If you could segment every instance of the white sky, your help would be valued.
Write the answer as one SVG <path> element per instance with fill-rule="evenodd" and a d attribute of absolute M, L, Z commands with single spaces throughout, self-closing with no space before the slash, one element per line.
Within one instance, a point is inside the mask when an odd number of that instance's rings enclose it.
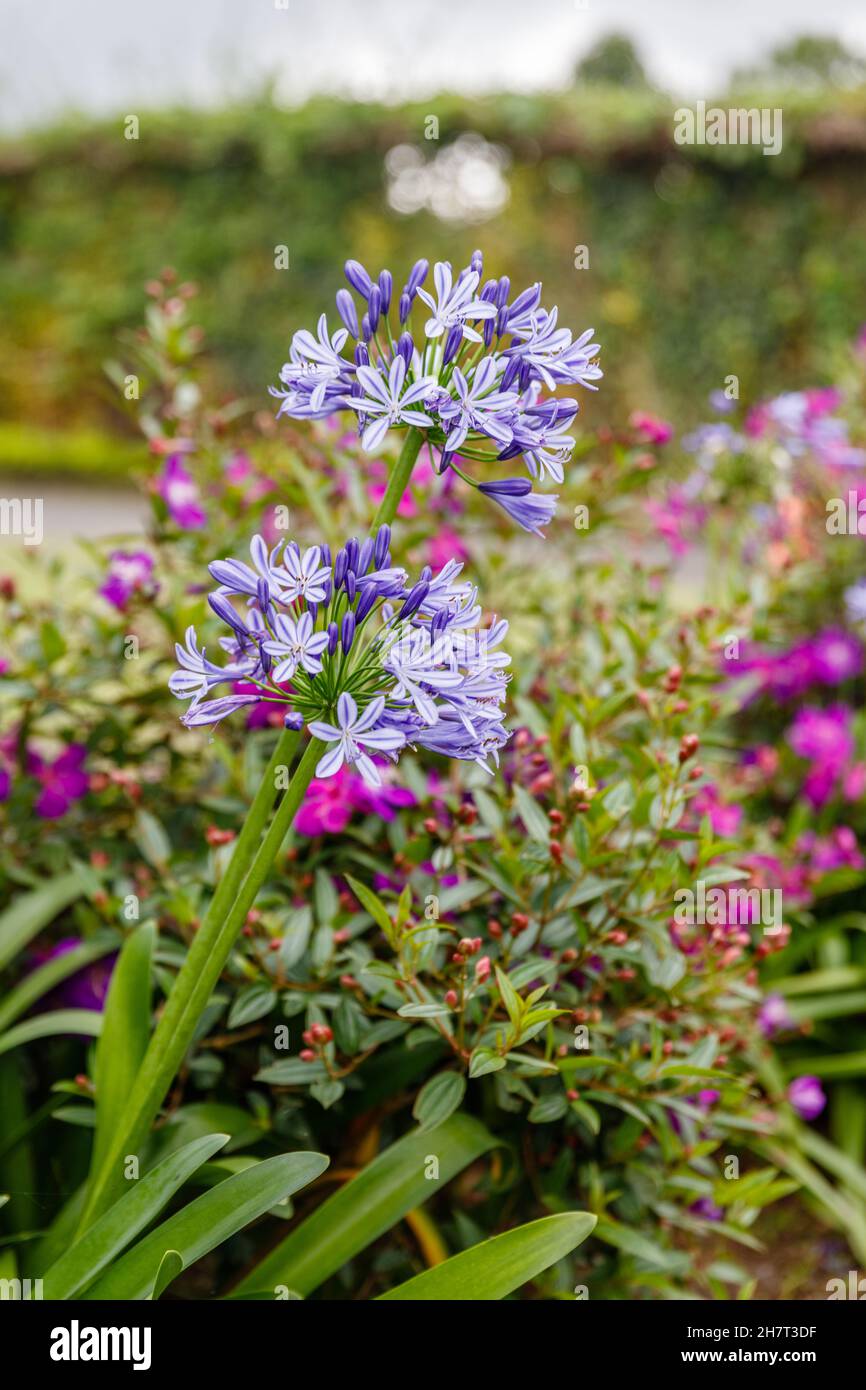
<path fill-rule="evenodd" d="M 614 29 L 627 31 L 639 46 L 652 77 L 682 96 L 712 95 L 732 67 L 748 65 L 772 45 L 804 32 L 835 34 L 866 54 L 866 0 L 674 0 L 0 0 L 0 127 L 8 130 L 43 122 L 72 108 L 105 114 L 124 113 L 166 102 L 217 105 L 228 96 L 241 96 L 273 76 L 279 100 L 294 104 L 317 90 L 388 99 L 432 94 L 445 88 L 468 91 L 520 91 L 565 84 L 576 59 L 600 36 Z"/>

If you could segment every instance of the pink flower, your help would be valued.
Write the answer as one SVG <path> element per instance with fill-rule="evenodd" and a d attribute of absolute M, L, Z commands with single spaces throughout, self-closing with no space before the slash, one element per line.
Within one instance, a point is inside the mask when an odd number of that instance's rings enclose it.
<path fill-rule="evenodd" d="M 376 788 L 368 787 L 362 778 L 354 775 L 350 793 L 354 807 L 364 814 L 374 814 L 386 821 L 393 821 L 397 809 L 410 807 L 417 804 L 416 797 L 408 788 L 389 783 L 388 776 L 392 766 L 379 759 L 374 759 L 382 778 L 382 784 Z"/>
<path fill-rule="evenodd" d="M 469 553 L 458 533 L 446 525 L 436 527 L 433 534 L 427 539 L 425 547 L 425 560 L 436 573 L 452 558 L 466 561 L 469 557 Z"/>
<path fill-rule="evenodd" d="M 115 551 L 110 555 L 107 576 L 99 591 L 102 596 L 115 607 L 122 610 L 134 593 L 146 586 L 152 577 L 154 567 L 152 558 L 145 552 L 137 551 L 133 552 Z"/>
<path fill-rule="evenodd" d="M 816 636 L 812 643 L 812 657 L 814 666 L 815 678 L 820 684 L 833 685 L 841 683 L 859 674 L 863 666 L 863 650 L 859 641 L 851 634 L 840 629 L 828 629 Z"/>
<path fill-rule="evenodd" d="M 842 402 L 842 393 L 836 387 L 828 387 L 824 388 L 813 388 L 805 391 L 806 411 L 806 416 L 809 420 L 821 417 L 826 414 L 832 414 Z"/>
<path fill-rule="evenodd" d="M 821 1114 L 826 1104 L 826 1098 L 820 1082 L 817 1077 L 807 1075 L 797 1078 L 791 1082 L 788 1088 L 787 1094 L 789 1102 L 801 1118 L 807 1121 L 811 1121 Z"/>
<path fill-rule="evenodd" d="M 795 752 L 800 756 L 810 760 L 829 760 L 837 764 L 848 761 L 854 747 L 851 726 L 852 713 L 849 707 L 838 704 L 822 709 L 812 706 L 806 706 L 799 711 L 787 734 L 788 741 Z"/>
<path fill-rule="evenodd" d="M 645 509 L 651 518 L 659 535 L 668 545 L 673 555 L 679 557 L 687 553 L 694 541 L 696 532 L 702 524 L 705 516 L 705 509 L 695 504 L 686 494 L 682 488 L 671 487 L 663 500 L 649 499 L 645 501 Z"/>
<path fill-rule="evenodd" d="M 657 445 L 662 445 L 668 442 L 674 435 L 674 429 L 671 424 L 647 412 L 635 411 L 630 418 L 630 423 L 642 443 Z"/>
<path fill-rule="evenodd" d="M 272 484 L 258 473 L 252 460 L 244 452 L 238 452 L 232 455 L 225 467 L 224 474 L 226 482 L 242 491 L 244 503 L 252 504 L 269 495 L 273 490 Z"/>
<path fill-rule="evenodd" d="M 700 818 L 708 816 L 714 833 L 722 838 L 728 838 L 737 834 L 742 818 L 742 806 L 724 803 L 715 784 L 709 783 L 700 790 L 691 802 L 691 810 Z"/>
<path fill-rule="evenodd" d="M 842 794 L 845 800 L 851 802 L 857 802 L 862 799 L 866 790 L 866 763 L 861 762 L 852 765 L 844 775 L 842 785 Z"/>
<path fill-rule="evenodd" d="M 310 783 L 294 823 L 295 829 L 303 835 L 310 836 L 339 833 L 345 828 L 351 818 L 354 809 L 350 795 L 350 783 L 357 778 L 345 765 L 333 777 L 325 779 L 313 779 Z"/>
<path fill-rule="evenodd" d="M 172 520 L 182 529 L 189 530 L 201 529 L 206 523 L 207 517 L 201 506 L 199 490 L 191 475 L 183 465 L 180 455 L 173 454 L 167 459 L 157 485 L 160 494 L 165 502 Z"/>
<path fill-rule="evenodd" d="M 390 782 L 391 765 L 376 757 L 375 762 L 382 778 L 382 784 L 376 788 L 368 787 L 362 778 L 344 764 L 333 778 L 312 780 L 295 821 L 295 828 L 305 835 L 313 836 L 341 832 L 355 813 L 375 815 L 385 821 L 393 821 L 398 809 L 416 805 L 416 797 L 409 789 Z"/>
<path fill-rule="evenodd" d="M 42 790 L 35 804 L 36 813 L 44 819 L 56 819 L 66 814 L 74 800 L 80 799 L 87 793 L 89 780 L 82 767 L 88 751 L 83 745 L 70 744 L 54 762 L 46 763 L 38 753 L 28 749 L 27 770 L 42 784 Z"/>
<path fill-rule="evenodd" d="M 776 993 L 767 995 L 759 1010 L 757 1015 L 759 1027 L 766 1037 L 770 1037 L 776 1032 L 789 1029 L 795 1025 L 783 995 Z"/>

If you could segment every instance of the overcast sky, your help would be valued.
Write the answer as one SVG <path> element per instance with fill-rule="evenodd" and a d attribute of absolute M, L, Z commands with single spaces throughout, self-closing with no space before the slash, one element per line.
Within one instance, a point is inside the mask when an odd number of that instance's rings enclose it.
<path fill-rule="evenodd" d="M 214 105 L 231 96 L 242 96 L 272 76 L 280 101 L 295 103 L 317 90 L 388 99 L 432 94 L 446 87 L 469 91 L 526 90 L 564 84 L 576 59 L 601 35 L 614 29 L 627 31 L 638 45 L 653 78 L 685 97 L 712 94 L 733 67 L 748 64 L 772 45 L 803 32 L 833 33 L 866 54 L 866 0 L 673 0 L 398 0 L 0 0 L 0 127 L 12 129 L 43 122 L 72 108 L 98 113 L 125 113 L 168 101 Z"/>

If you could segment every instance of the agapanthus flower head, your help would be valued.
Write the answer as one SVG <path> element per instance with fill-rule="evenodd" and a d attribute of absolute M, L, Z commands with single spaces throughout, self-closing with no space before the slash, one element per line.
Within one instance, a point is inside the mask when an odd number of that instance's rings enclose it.
<path fill-rule="evenodd" d="M 487 766 L 507 740 L 502 708 L 510 659 L 502 648 L 508 625 L 501 620 L 484 627 L 474 586 L 462 578 L 462 562 L 451 559 L 435 574 L 427 567 L 413 584 L 405 570 L 391 563 L 389 526 L 365 540 L 350 539 L 333 557 L 327 546 L 300 547 L 294 540 L 269 550 L 259 535 L 250 546 L 252 565 L 230 558 L 209 566 L 218 586 L 208 603 L 226 629 L 219 643 L 228 660 L 222 664 L 210 660 L 193 627 L 176 649 L 179 666 L 168 682 L 173 694 L 191 702 L 182 720 L 189 728 L 212 724 L 240 708 L 256 705 L 279 711 L 287 728 L 307 729 L 328 745 L 315 772 L 319 779 L 335 776 L 343 766 L 356 770 L 370 787 L 381 785 L 380 756 L 395 760 L 403 747 L 421 747 Z M 228 685 L 232 694 L 214 693 Z"/>
<path fill-rule="evenodd" d="M 468 266 L 456 274 L 447 261 L 434 265 L 432 290 L 424 288 L 430 265 L 419 259 L 398 295 L 391 271 L 383 270 L 375 280 L 356 259 L 346 262 L 346 279 L 362 304 L 345 288 L 337 291 L 336 308 L 343 326 L 332 332 L 323 313 L 315 336 L 304 328 L 295 333 L 274 394 L 282 401 L 279 412 L 297 419 L 324 419 L 344 410 L 354 413 L 364 450 L 377 451 L 390 435 L 420 430 L 440 473 L 452 470 L 474 487 L 479 484 L 465 472 L 467 459 L 482 464 L 522 457 L 530 477 L 560 482 L 576 441 L 567 431 L 579 408 L 577 399 L 541 396 L 542 390 L 576 385 L 593 390 L 602 374 L 596 360 L 600 350 L 589 329 L 576 338 L 558 323 L 558 310 L 542 308 L 540 283 L 511 298 L 508 277 L 481 282 L 482 255 L 475 251 Z M 490 492 L 520 526 L 539 534 L 539 525 L 555 508 L 535 498 L 508 506 L 501 499 L 515 494 Z"/>

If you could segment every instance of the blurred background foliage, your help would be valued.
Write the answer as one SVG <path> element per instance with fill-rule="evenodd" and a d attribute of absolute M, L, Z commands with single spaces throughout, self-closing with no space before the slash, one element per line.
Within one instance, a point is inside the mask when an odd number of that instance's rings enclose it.
<path fill-rule="evenodd" d="M 124 112 L 112 120 L 70 119 L 58 126 L 0 142 L 0 453 L 0 465 L 127 473 L 127 414 L 99 370 L 118 336 L 137 319 L 142 284 L 170 258 L 181 277 L 201 283 L 203 322 L 214 351 L 213 388 L 247 394 L 261 407 L 295 330 L 332 300 L 346 256 L 406 269 L 419 253 L 463 263 L 480 243 L 492 274 L 508 268 L 515 284 L 543 278 L 546 302 L 558 302 L 567 323 L 594 326 L 603 345 L 604 389 L 586 411 L 590 424 L 619 418 L 636 405 L 671 414 L 684 426 L 702 417 L 708 393 L 735 372 L 743 399 L 831 380 L 833 356 L 862 323 L 866 269 L 866 94 L 863 62 L 833 39 L 799 38 L 733 82 L 709 105 L 782 108 L 785 144 L 779 157 L 765 156 L 759 146 L 677 146 L 672 139 L 678 100 L 652 87 L 629 40 L 613 34 L 584 57 L 567 91 L 477 99 L 448 93 L 416 105 L 390 106 L 317 98 L 296 110 L 278 109 L 270 95 L 216 112 L 138 111 L 138 139 L 128 139 Z M 288 269 L 274 268 L 278 246 L 288 248 Z"/>

